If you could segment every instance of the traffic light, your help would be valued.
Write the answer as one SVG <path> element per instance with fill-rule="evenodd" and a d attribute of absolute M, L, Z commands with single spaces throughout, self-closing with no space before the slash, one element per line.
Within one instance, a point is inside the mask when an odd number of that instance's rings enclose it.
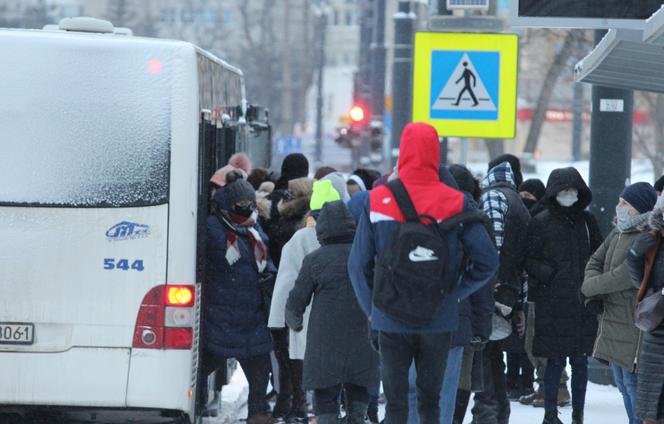
<path fill-rule="evenodd" d="M 352 128 L 359 129 L 365 127 L 368 122 L 370 113 L 364 105 L 357 103 L 355 103 L 351 108 L 349 112 L 349 116 Z"/>

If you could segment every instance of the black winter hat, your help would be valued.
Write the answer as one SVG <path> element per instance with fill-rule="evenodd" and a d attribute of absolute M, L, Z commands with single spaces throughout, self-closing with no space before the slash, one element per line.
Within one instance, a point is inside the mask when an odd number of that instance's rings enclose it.
<path fill-rule="evenodd" d="M 449 167 L 449 170 L 458 185 L 460 190 L 471 194 L 476 201 L 481 195 L 481 191 L 479 185 L 477 181 L 473 176 L 470 170 L 464 166 L 459 164 L 454 164 Z"/>
<path fill-rule="evenodd" d="M 256 195 L 254 190 L 252 186 L 246 180 L 240 179 L 229 184 L 224 188 L 227 192 L 228 197 L 230 205 L 231 206 L 243 201 L 249 201 L 256 202 Z"/>
<path fill-rule="evenodd" d="M 663 175 L 655 182 L 654 187 L 656 191 L 662 193 L 660 192 L 664 191 L 664 175 Z"/>
<path fill-rule="evenodd" d="M 521 184 L 518 189 L 519 193 L 524 191 L 530 193 L 538 200 L 545 196 L 546 188 L 544 183 L 539 179 L 528 179 Z"/>
<path fill-rule="evenodd" d="M 377 179 L 381 176 L 379 172 L 371 169 L 363 168 L 357 168 L 352 174 L 357 176 L 361 179 L 365 186 L 366 190 L 371 190 L 376 179 Z"/>
<path fill-rule="evenodd" d="M 496 166 L 504 162 L 508 162 L 510 165 L 514 174 L 515 180 L 515 184 L 518 188 L 523 181 L 523 177 L 521 171 L 521 167 L 519 158 L 514 155 L 510 154 L 503 154 L 489 162 L 488 170 L 490 170 Z"/>
<path fill-rule="evenodd" d="M 654 188 L 649 183 L 643 182 L 638 182 L 624 188 L 620 196 L 639 212 L 641 214 L 645 213 L 652 210 L 657 200 L 657 194 Z"/>
<path fill-rule="evenodd" d="M 299 153 L 292 153 L 285 157 L 282 163 L 281 172 L 281 179 L 286 179 L 287 181 L 308 176 L 309 168 L 309 163 L 307 159 L 303 154 Z"/>

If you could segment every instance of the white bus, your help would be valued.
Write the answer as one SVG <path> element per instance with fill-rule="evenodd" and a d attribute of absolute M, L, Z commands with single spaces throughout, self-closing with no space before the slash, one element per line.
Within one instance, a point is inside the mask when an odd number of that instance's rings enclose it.
<path fill-rule="evenodd" d="M 0 279 L 0 414 L 0 423 L 12 418 L 52 417 L 50 423 L 71 418 L 101 422 L 196 422 L 197 401 L 200 320 L 205 228 L 209 197 L 208 178 L 236 151 L 247 151 L 256 164 L 267 166 L 270 158 L 270 131 L 267 116 L 246 105 L 242 72 L 186 42 L 133 37 L 104 21 L 78 18 L 64 21 L 53 30 L 0 30 Z"/>

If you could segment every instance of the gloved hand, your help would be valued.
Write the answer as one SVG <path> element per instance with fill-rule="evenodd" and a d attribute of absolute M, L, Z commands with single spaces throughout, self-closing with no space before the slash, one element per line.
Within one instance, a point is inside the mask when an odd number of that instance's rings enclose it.
<path fill-rule="evenodd" d="M 644 232 L 636 239 L 630 248 L 628 253 L 636 257 L 642 257 L 656 245 L 657 241 L 657 237 L 649 232 Z"/>
<path fill-rule="evenodd" d="M 488 339 L 485 339 L 479 336 L 473 336 L 470 342 L 470 349 L 475 352 L 478 352 L 483 350 L 488 342 Z"/>
<path fill-rule="evenodd" d="M 583 293 L 580 288 L 577 293 L 578 298 L 580 303 L 591 313 L 597 315 L 604 313 L 604 305 L 602 300 L 594 298 L 588 299 Z"/>
<path fill-rule="evenodd" d="M 526 329 L 526 321 L 525 312 L 522 310 L 518 310 L 514 312 L 512 319 L 513 324 L 519 337 L 523 337 L 525 333 Z"/>

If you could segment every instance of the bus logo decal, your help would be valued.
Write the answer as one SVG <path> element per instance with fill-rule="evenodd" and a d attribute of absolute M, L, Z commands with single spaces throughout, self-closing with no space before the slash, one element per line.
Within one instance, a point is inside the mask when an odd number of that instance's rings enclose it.
<path fill-rule="evenodd" d="M 149 226 L 126 221 L 122 221 L 112 227 L 106 232 L 106 236 L 109 241 L 116 241 L 146 238 L 149 236 L 150 232 Z"/>

